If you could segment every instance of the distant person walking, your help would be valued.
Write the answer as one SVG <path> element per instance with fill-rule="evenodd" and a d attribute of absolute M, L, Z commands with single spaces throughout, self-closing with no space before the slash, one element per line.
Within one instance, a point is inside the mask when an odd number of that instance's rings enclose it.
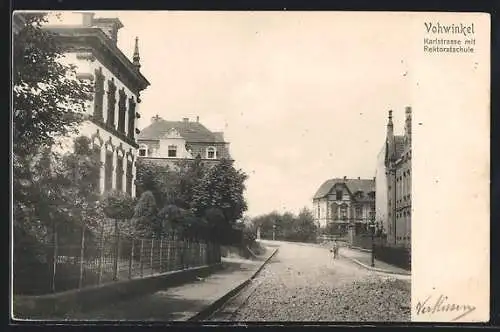
<path fill-rule="evenodd" d="M 332 254 L 333 261 L 334 260 L 338 258 L 338 244 L 336 240 L 335 240 L 330 251 Z"/>
<path fill-rule="evenodd" d="M 335 241 L 334 244 L 334 259 L 340 258 L 339 257 L 339 252 L 340 246 L 336 239 Z"/>

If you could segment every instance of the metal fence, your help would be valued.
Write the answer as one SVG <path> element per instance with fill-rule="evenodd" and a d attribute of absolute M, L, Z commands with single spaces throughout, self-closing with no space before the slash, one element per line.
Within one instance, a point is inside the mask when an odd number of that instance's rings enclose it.
<path fill-rule="evenodd" d="M 86 230 L 76 242 L 75 236 L 71 241 L 59 239 L 51 244 L 46 245 L 47 253 L 46 263 L 27 271 L 18 277 L 24 279 L 17 282 L 18 290 L 23 293 L 44 293 L 57 292 L 97 285 L 123 280 L 145 277 L 178 270 L 209 265 L 221 262 L 220 245 L 205 240 L 182 238 L 175 234 L 171 234 L 158 238 L 139 238 L 117 234 L 108 234 L 104 232 L 97 234 Z"/>

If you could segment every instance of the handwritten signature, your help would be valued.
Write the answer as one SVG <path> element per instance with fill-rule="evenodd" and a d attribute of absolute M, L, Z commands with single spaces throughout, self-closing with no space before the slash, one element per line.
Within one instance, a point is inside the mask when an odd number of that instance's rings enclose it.
<path fill-rule="evenodd" d="M 417 315 L 428 314 L 433 314 L 437 312 L 454 312 L 460 314 L 451 320 L 455 321 L 467 315 L 475 310 L 476 308 L 475 306 L 468 304 L 455 304 L 447 302 L 448 296 L 440 295 L 434 303 L 434 301 L 430 301 L 432 297 L 430 296 L 425 299 L 425 301 L 421 302 L 419 301 L 416 305 Z"/>

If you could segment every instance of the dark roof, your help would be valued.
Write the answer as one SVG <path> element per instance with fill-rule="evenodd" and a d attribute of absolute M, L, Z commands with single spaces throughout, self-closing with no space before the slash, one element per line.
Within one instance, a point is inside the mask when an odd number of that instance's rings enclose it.
<path fill-rule="evenodd" d="M 137 139 L 140 140 L 158 140 L 167 133 L 170 129 L 176 129 L 179 133 L 188 143 L 192 142 L 203 143 L 210 143 L 223 142 L 218 135 L 215 135 L 199 122 L 183 121 L 168 121 L 161 119 L 159 119 L 147 127 L 142 129 Z"/>
<path fill-rule="evenodd" d="M 372 179 L 353 179 L 333 178 L 335 179 L 330 179 L 324 182 L 317 191 L 315 195 L 314 194 L 314 199 L 325 197 L 337 183 L 344 183 L 352 194 L 357 193 L 355 192 L 359 191 L 366 193 L 375 191 L 375 181 Z"/>
<path fill-rule="evenodd" d="M 405 147 L 404 136 L 402 135 L 396 135 L 394 136 L 395 146 L 395 157 L 396 159 L 400 157 L 401 156 L 403 152 Z"/>

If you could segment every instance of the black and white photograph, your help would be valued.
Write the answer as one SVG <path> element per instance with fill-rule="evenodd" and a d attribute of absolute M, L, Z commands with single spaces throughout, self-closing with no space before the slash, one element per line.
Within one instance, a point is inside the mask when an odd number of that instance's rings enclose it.
<path fill-rule="evenodd" d="M 458 207 L 432 204 L 437 195 L 448 180 L 437 162 L 430 161 L 425 153 L 450 142 L 434 140 L 429 132 L 438 126 L 458 128 L 470 119 L 436 123 L 448 115 L 436 113 L 423 102 L 421 86 L 431 89 L 422 79 L 423 73 L 435 71 L 429 63 L 451 57 L 472 58 L 481 52 L 477 22 L 462 18 L 464 35 L 451 35 L 455 29 L 433 19 L 414 19 L 406 13 L 200 11 L 16 11 L 12 17 L 12 152 L 11 316 L 13 320 L 38 321 L 230 322 L 409 322 L 416 319 L 432 320 L 437 309 L 445 320 L 469 319 L 483 307 L 466 297 L 453 298 L 449 290 L 441 290 L 442 281 L 428 278 L 414 294 L 416 278 L 424 276 L 423 259 L 432 242 L 443 254 L 453 255 L 444 232 L 435 243 L 442 219 Z M 464 227 L 462 235 L 478 244 L 485 233 L 478 228 L 472 237 Z M 469 128 L 471 136 L 490 123 L 482 118 Z M 457 157 L 447 155 L 448 160 L 480 160 L 464 152 Z M 471 187 L 463 193 L 487 196 L 482 187 Z M 427 217 L 414 218 L 426 200 Z M 412 155 L 412 134 L 421 154 Z M 465 147 L 478 152 L 479 138 Z M 437 172 L 432 176 L 424 176 L 423 169 Z M 444 89 L 436 79 L 435 93 Z M 478 263 L 489 257 L 475 256 Z"/>

